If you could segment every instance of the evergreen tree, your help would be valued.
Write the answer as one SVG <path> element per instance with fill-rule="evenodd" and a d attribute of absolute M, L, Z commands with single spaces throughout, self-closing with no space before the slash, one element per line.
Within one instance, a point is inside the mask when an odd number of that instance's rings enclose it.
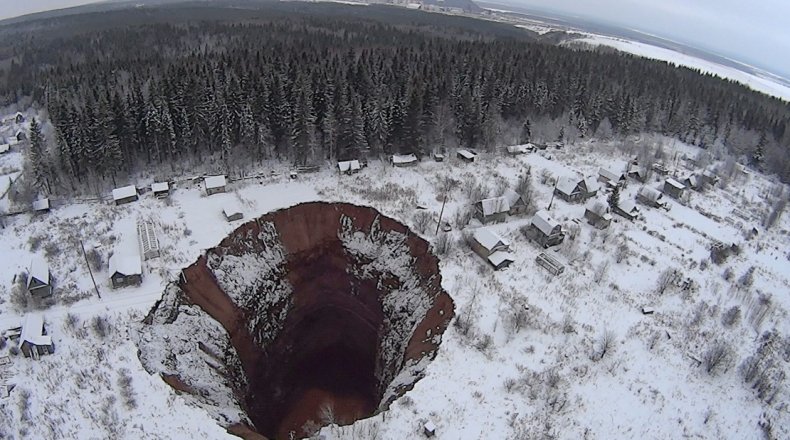
<path fill-rule="evenodd" d="M 41 128 L 34 117 L 30 122 L 29 133 L 30 144 L 28 158 L 31 164 L 32 177 L 36 186 L 46 194 L 51 193 L 52 173 L 52 169 L 47 150 L 45 139 L 41 132 Z"/>
<path fill-rule="evenodd" d="M 613 210 L 617 207 L 619 206 L 619 202 L 620 190 L 619 185 L 615 185 L 608 197 L 607 201 L 610 209 Z"/>

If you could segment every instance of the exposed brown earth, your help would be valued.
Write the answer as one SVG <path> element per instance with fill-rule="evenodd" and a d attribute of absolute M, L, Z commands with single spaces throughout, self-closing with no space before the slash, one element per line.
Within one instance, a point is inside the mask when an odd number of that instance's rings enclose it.
<path fill-rule="evenodd" d="M 439 340 L 453 314 L 453 302 L 442 288 L 437 259 L 429 250 L 429 244 L 396 221 L 382 216 L 374 209 L 346 204 L 316 203 L 303 204 L 269 214 L 243 225 L 184 271 L 180 287 L 189 301 L 199 306 L 227 330 L 247 379 L 247 389 L 242 391 L 245 408 L 258 433 L 274 439 L 285 439 L 291 431 L 299 436 L 311 434 L 302 430 L 305 425 L 319 426 L 331 422 L 347 424 L 387 407 L 390 402 L 381 402 L 389 383 L 406 362 L 435 354 Z M 272 244 L 261 238 L 273 224 L 285 258 L 281 273 L 293 291 L 290 297 L 275 304 L 259 304 L 269 298 L 263 286 L 259 292 L 244 292 L 253 300 L 237 305 L 232 298 L 239 298 L 223 291 L 209 263 L 230 256 L 241 257 L 266 251 Z M 403 234 L 411 261 L 410 276 L 417 280 L 419 287 L 406 290 L 401 279 L 388 272 L 358 276 L 361 257 L 350 254 L 340 237 L 350 218 L 353 230 L 368 234 L 372 230 Z M 415 310 L 384 310 L 387 295 L 421 295 L 428 311 L 414 324 L 404 318 L 414 315 Z M 393 360 L 383 354 L 385 339 L 399 333 L 385 330 L 403 324 L 410 333 L 405 349 Z M 266 323 L 278 323 L 278 331 L 263 343 L 263 329 Z M 246 438 L 255 433 L 238 426 L 233 429 Z M 254 316 L 257 310 L 266 310 L 267 316 Z M 396 394 L 401 394 L 414 383 L 408 383 Z"/>

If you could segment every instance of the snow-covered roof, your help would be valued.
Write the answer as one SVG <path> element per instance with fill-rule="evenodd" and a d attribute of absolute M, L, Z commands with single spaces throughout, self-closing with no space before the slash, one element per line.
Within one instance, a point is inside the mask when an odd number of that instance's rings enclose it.
<path fill-rule="evenodd" d="M 31 283 L 33 278 L 45 284 L 49 284 L 49 277 L 50 273 L 47 261 L 42 257 L 36 255 L 32 259 L 29 267 L 28 274 L 27 287 L 29 287 Z"/>
<path fill-rule="evenodd" d="M 488 259 L 494 266 L 498 266 L 506 261 L 514 262 L 515 258 L 513 254 L 509 252 L 503 251 L 496 251 L 489 256 Z"/>
<path fill-rule="evenodd" d="M 223 205 L 223 213 L 226 217 L 230 217 L 234 215 L 243 213 L 238 203 L 234 200 L 227 200 Z"/>
<path fill-rule="evenodd" d="M 510 205 L 508 201 L 505 197 L 495 197 L 482 200 L 479 202 L 482 206 L 483 215 L 486 216 L 509 211 L 510 209 Z"/>
<path fill-rule="evenodd" d="M 435 424 L 433 422 L 429 421 L 425 423 L 424 428 L 427 431 L 431 432 L 435 432 L 436 428 Z"/>
<path fill-rule="evenodd" d="M 549 212 L 545 210 L 537 211 L 530 222 L 537 227 L 542 233 L 546 235 L 550 235 L 553 229 L 557 226 L 559 226 L 559 222 L 550 217 Z"/>
<path fill-rule="evenodd" d="M 602 167 L 600 168 L 599 169 L 599 175 L 611 181 L 617 182 L 618 181 L 623 177 L 622 173 L 618 173 Z"/>
<path fill-rule="evenodd" d="M 215 176 L 206 176 L 204 179 L 206 189 L 212 189 L 224 187 L 226 184 L 226 179 L 225 175 L 217 175 Z"/>
<path fill-rule="evenodd" d="M 0 154 L 5 153 L 7 153 L 10 149 L 10 145 L 6 143 L 7 144 L 4 144 L 0 145 Z"/>
<path fill-rule="evenodd" d="M 586 177 L 584 180 L 585 185 L 587 192 L 595 192 L 599 190 L 600 186 L 598 182 L 595 178 L 591 177 Z"/>
<path fill-rule="evenodd" d="M 639 210 L 638 206 L 636 204 L 633 200 L 626 200 L 619 202 L 618 207 L 621 210 L 628 213 L 638 212 Z"/>
<path fill-rule="evenodd" d="M 592 200 L 586 204 L 585 209 L 586 209 L 600 216 L 602 216 L 608 212 L 608 205 L 600 200 Z"/>
<path fill-rule="evenodd" d="M 652 187 L 644 186 L 639 191 L 639 195 L 650 200 L 655 202 L 662 196 L 661 192 Z"/>
<path fill-rule="evenodd" d="M 508 247 L 509 246 L 509 242 L 498 234 L 492 230 L 488 228 L 478 228 L 475 232 L 473 236 L 476 241 L 485 248 L 489 250 L 493 249 L 500 245 Z"/>
<path fill-rule="evenodd" d="M 515 191 L 509 188 L 507 188 L 504 192 L 502 196 L 502 197 L 506 199 L 508 203 L 511 208 L 521 199 L 521 196 Z"/>
<path fill-rule="evenodd" d="M 417 162 L 417 157 L 413 154 L 408 154 L 404 155 L 392 155 L 392 160 L 393 164 L 407 164 Z"/>
<path fill-rule="evenodd" d="M 560 177 L 557 182 L 556 189 L 561 193 L 567 195 L 571 195 L 575 190 L 578 184 L 579 180 L 575 178 L 569 177 Z"/>
<path fill-rule="evenodd" d="M 342 161 L 338 162 L 338 167 L 341 172 L 353 171 L 357 171 L 361 169 L 361 166 L 358 160 L 352 160 L 348 161 Z"/>
<path fill-rule="evenodd" d="M 33 345 L 42 346 L 52 345 L 51 335 L 43 335 L 44 325 L 43 317 L 39 314 L 32 313 L 25 316 L 22 323 L 22 329 L 20 337 L 20 344 L 26 341 Z"/>
<path fill-rule="evenodd" d="M 465 149 L 459 149 L 457 152 L 458 154 L 467 159 L 474 159 L 476 156 L 477 155 Z"/>
<path fill-rule="evenodd" d="M 685 185 L 672 178 L 668 178 L 667 180 L 666 178 L 666 183 L 676 188 L 677 189 L 681 190 L 685 189 Z"/>
<path fill-rule="evenodd" d="M 142 265 L 140 257 L 135 253 L 124 253 L 115 252 L 109 259 L 109 273 L 112 277 L 116 272 L 127 276 L 132 275 L 142 275 Z"/>
<path fill-rule="evenodd" d="M 152 191 L 155 192 L 159 192 L 168 191 L 169 189 L 169 183 L 167 182 L 154 182 L 151 187 Z"/>
<path fill-rule="evenodd" d="M 44 198 L 44 199 L 35 200 L 32 205 L 34 211 L 40 211 L 50 209 L 50 203 L 48 198 Z"/>
<path fill-rule="evenodd" d="M 136 188 L 133 184 L 128 186 L 114 189 L 112 192 L 113 200 L 118 201 L 130 197 L 136 196 L 137 192 Z"/>
<path fill-rule="evenodd" d="M 529 144 L 525 144 L 523 145 L 512 145 L 507 147 L 507 151 L 511 154 L 524 154 L 529 152 L 533 145 Z"/>

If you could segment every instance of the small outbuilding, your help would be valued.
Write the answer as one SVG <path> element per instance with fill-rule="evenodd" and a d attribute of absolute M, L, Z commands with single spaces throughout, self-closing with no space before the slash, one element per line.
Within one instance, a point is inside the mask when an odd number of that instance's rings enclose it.
<path fill-rule="evenodd" d="M 137 190 L 135 185 L 130 185 L 125 187 L 117 188 L 112 191 L 112 195 L 115 205 L 120 205 L 136 201 L 138 200 L 138 195 Z"/>
<path fill-rule="evenodd" d="M 149 221 L 139 221 L 137 225 L 138 238 L 141 252 L 143 259 L 146 260 L 159 257 L 160 255 L 160 246 L 155 231 L 153 223 Z"/>
<path fill-rule="evenodd" d="M 596 201 L 593 203 L 589 203 L 585 208 L 584 216 L 588 223 L 598 229 L 607 229 L 611 224 L 612 216 L 609 212 L 609 207 L 604 202 Z"/>
<path fill-rule="evenodd" d="M 505 220 L 510 210 L 510 205 L 506 197 L 494 197 L 478 201 L 475 205 L 475 216 L 481 223 L 486 224 L 493 222 L 500 222 Z"/>
<path fill-rule="evenodd" d="M 506 150 L 509 155 L 516 156 L 526 154 L 531 152 L 535 150 L 535 146 L 529 142 L 528 144 L 507 146 Z"/>
<path fill-rule="evenodd" d="M 436 432 L 436 427 L 434 423 L 430 421 L 427 421 L 423 426 L 423 433 L 426 437 L 430 438 L 435 436 Z"/>
<path fill-rule="evenodd" d="M 614 213 L 619 215 L 627 219 L 632 221 L 636 219 L 639 214 L 639 209 L 637 205 L 631 200 L 626 200 L 620 202 L 613 210 Z"/>
<path fill-rule="evenodd" d="M 457 157 L 463 161 L 465 162 L 469 162 L 470 163 L 475 161 L 477 156 L 477 154 L 469 150 L 465 149 L 461 149 L 457 150 Z"/>
<path fill-rule="evenodd" d="M 204 180 L 205 190 L 208 196 L 219 193 L 224 193 L 226 190 L 226 175 L 214 175 L 212 176 L 205 176 Z"/>
<path fill-rule="evenodd" d="M 117 250 L 109 259 L 109 271 L 111 283 L 113 288 L 118 288 L 139 285 L 142 283 L 142 265 L 140 257 L 137 253 L 120 251 Z"/>
<path fill-rule="evenodd" d="M 154 196 L 161 199 L 166 198 L 170 195 L 170 182 L 155 182 L 150 186 Z"/>
<path fill-rule="evenodd" d="M 663 192 L 673 198 L 678 199 L 682 197 L 683 193 L 686 188 L 683 184 L 672 178 L 669 178 L 665 180 L 663 188 Z"/>
<path fill-rule="evenodd" d="M 398 167 L 406 167 L 413 166 L 417 165 L 418 161 L 417 157 L 413 154 L 409 154 L 401 155 L 396 154 L 391 156 L 391 162 L 393 166 Z"/>
<path fill-rule="evenodd" d="M 39 360 L 40 356 L 54 353 L 55 349 L 51 336 L 47 334 L 43 317 L 39 314 L 32 313 L 25 316 L 22 325 L 19 342 L 21 351 L 25 357 Z"/>
<path fill-rule="evenodd" d="M 439 162 L 443 162 L 445 159 L 445 155 L 442 153 L 434 153 L 433 156 L 434 161 Z"/>
<path fill-rule="evenodd" d="M 514 258 L 510 251 L 510 243 L 495 232 L 488 228 L 478 228 L 473 235 L 471 245 L 472 249 L 494 267 L 496 271 L 507 267 L 514 262 Z"/>
<path fill-rule="evenodd" d="M 239 220 L 243 218 L 243 213 L 239 205 L 234 201 L 227 201 L 223 206 L 223 214 L 228 222 Z"/>
<path fill-rule="evenodd" d="M 563 273 L 565 268 L 561 262 L 555 258 L 545 253 L 540 253 L 536 258 L 536 263 L 548 271 L 553 275 L 556 276 Z"/>
<path fill-rule="evenodd" d="M 504 191 L 503 196 L 507 201 L 509 205 L 509 209 L 508 213 L 511 215 L 521 215 L 525 214 L 528 206 L 526 202 L 522 196 L 512 189 L 509 188 Z"/>
<path fill-rule="evenodd" d="M 524 230 L 524 234 L 530 239 L 534 241 L 543 247 L 546 248 L 560 244 L 564 239 L 564 234 L 560 223 L 553 219 L 546 210 L 541 210 L 536 213 L 531 220 L 529 225 Z"/>
<path fill-rule="evenodd" d="M 33 211 L 37 213 L 44 213 L 49 212 L 51 208 L 50 206 L 50 202 L 48 198 L 41 199 L 35 200 L 32 204 Z"/>
<path fill-rule="evenodd" d="M 641 203 L 651 207 L 658 208 L 663 208 L 666 206 L 666 202 L 663 198 L 663 194 L 655 188 L 644 186 L 638 191 L 636 200 Z"/>
<path fill-rule="evenodd" d="M 342 161 L 338 162 L 338 169 L 341 174 L 351 175 L 360 171 L 361 167 L 359 160 L 350 160 L 348 161 Z"/>
<path fill-rule="evenodd" d="M 48 264 L 46 260 L 39 256 L 34 256 L 31 261 L 30 265 L 28 269 L 26 287 L 29 294 L 35 298 L 45 298 L 52 295 L 52 289 L 50 272 Z"/>

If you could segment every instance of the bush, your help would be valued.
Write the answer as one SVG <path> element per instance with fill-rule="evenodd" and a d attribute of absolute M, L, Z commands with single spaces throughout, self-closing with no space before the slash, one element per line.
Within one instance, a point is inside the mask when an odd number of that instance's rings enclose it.
<path fill-rule="evenodd" d="M 92 327 L 96 335 L 101 338 L 104 338 L 109 335 L 111 329 L 106 317 L 99 315 L 94 317 L 92 323 Z"/>
<path fill-rule="evenodd" d="M 437 255 L 443 256 L 448 254 L 452 246 L 452 242 L 449 237 L 448 233 L 440 233 L 435 242 L 434 249 Z"/>
<path fill-rule="evenodd" d="M 30 249 L 31 252 L 35 252 L 40 248 L 43 241 L 44 241 L 44 237 L 39 235 L 31 235 L 28 240 L 28 245 Z"/>
<path fill-rule="evenodd" d="M 421 234 L 425 234 L 432 221 L 431 215 L 426 211 L 422 210 L 418 210 L 413 217 L 413 224 L 416 231 Z"/>
<path fill-rule="evenodd" d="M 103 269 L 104 265 L 104 260 L 101 254 L 98 250 L 94 248 L 89 248 L 86 252 L 87 259 L 90 266 L 94 271 L 99 271 Z"/>
<path fill-rule="evenodd" d="M 722 324 L 726 327 L 731 327 L 739 323 L 741 319 L 741 310 L 739 306 L 733 306 L 725 312 L 722 316 Z"/>
<path fill-rule="evenodd" d="M 728 369 L 732 360 L 733 352 L 729 345 L 721 341 L 715 341 L 703 355 L 702 364 L 706 372 L 711 375 L 715 375 L 720 371 Z"/>

